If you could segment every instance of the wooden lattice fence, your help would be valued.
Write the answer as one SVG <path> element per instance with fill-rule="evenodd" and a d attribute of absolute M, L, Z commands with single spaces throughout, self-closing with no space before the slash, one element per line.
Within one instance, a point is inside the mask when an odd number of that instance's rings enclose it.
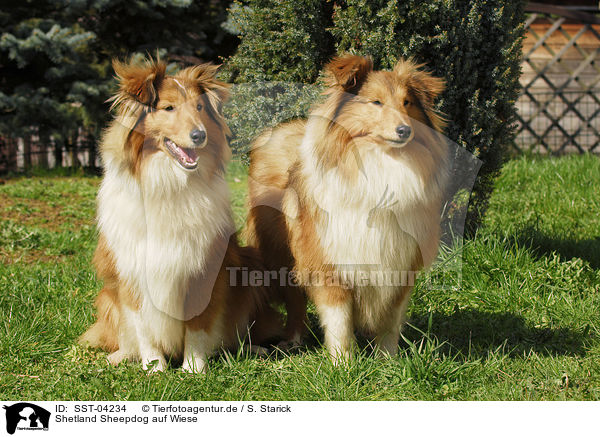
<path fill-rule="evenodd" d="M 515 147 L 518 151 L 529 151 L 556 154 L 592 152 L 600 153 L 600 65 L 596 65 L 600 58 L 600 18 L 592 13 L 542 4 L 530 3 L 527 9 L 529 13 L 526 23 L 527 32 L 524 45 L 523 73 L 521 77 L 522 92 L 517 103 L 518 115 L 518 126 Z"/>

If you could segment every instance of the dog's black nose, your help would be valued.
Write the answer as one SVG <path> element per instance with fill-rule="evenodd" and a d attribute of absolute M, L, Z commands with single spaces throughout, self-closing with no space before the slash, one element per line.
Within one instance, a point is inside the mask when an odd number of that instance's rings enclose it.
<path fill-rule="evenodd" d="M 405 140 L 409 138 L 411 134 L 411 127 L 407 125 L 401 125 L 396 127 L 396 132 L 398 136 L 401 140 Z"/>
<path fill-rule="evenodd" d="M 206 138 L 206 132 L 203 130 L 195 129 L 190 132 L 190 137 L 193 143 L 196 145 L 203 143 Z"/>

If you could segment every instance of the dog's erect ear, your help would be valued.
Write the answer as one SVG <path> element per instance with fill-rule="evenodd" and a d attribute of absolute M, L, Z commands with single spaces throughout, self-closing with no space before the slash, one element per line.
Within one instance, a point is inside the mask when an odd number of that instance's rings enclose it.
<path fill-rule="evenodd" d="M 411 59 L 407 60 L 399 60 L 394 68 L 394 72 L 401 76 L 405 76 L 409 78 L 409 85 L 418 96 L 422 103 L 429 107 L 433 107 L 434 101 L 445 89 L 445 80 L 434 76 L 430 73 L 423 70 L 424 64 L 417 64 Z"/>
<path fill-rule="evenodd" d="M 444 79 L 436 77 L 424 71 L 420 71 L 414 78 L 415 83 L 414 87 L 419 89 L 426 102 L 425 102 L 428 106 L 432 107 L 436 98 L 444 91 L 445 87 L 445 83 Z"/>
<path fill-rule="evenodd" d="M 128 101 L 132 101 L 153 107 L 158 99 L 158 90 L 162 81 L 165 76 L 166 64 L 159 60 L 147 59 L 139 63 L 134 62 L 124 63 L 117 60 L 113 60 L 113 65 L 119 84 L 119 91 L 113 98 L 113 107 Z"/>
<path fill-rule="evenodd" d="M 206 94 L 212 107 L 217 113 L 222 114 L 222 106 L 229 96 L 229 84 L 216 79 L 216 75 L 220 66 L 208 63 L 206 63 L 186 68 L 177 74 L 176 78 L 181 79 L 187 84 L 197 87 L 201 92 Z"/>
<path fill-rule="evenodd" d="M 436 77 L 427 71 L 423 70 L 424 64 L 417 64 L 411 59 L 406 60 L 399 60 L 394 69 L 394 73 L 403 78 L 408 86 L 417 98 L 422 109 L 427 119 L 427 124 L 437 131 L 442 132 L 446 122 L 442 114 L 437 111 L 435 107 L 435 99 L 445 90 L 445 83 L 444 79 Z"/>
<path fill-rule="evenodd" d="M 338 87 L 347 92 L 355 92 L 362 84 L 368 75 L 373 69 L 373 63 L 370 57 L 364 57 L 353 55 L 344 55 L 333 59 L 325 66 L 325 82 L 330 87 Z"/>

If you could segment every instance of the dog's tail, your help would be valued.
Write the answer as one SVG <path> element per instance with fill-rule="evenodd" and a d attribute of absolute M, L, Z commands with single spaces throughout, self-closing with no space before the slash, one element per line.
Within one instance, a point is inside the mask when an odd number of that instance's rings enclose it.
<path fill-rule="evenodd" d="M 275 340 L 280 340 L 283 336 L 283 321 L 281 315 L 271 305 L 274 298 L 272 291 L 273 287 L 267 286 L 264 282 L 260 285 L 249 284 L 248 286 L 237 287 L 237 293 L 250 294 L 248 297 L 251 299 L 250 307 L 254 309 L 250 315 L 251 323 L 250 331 L 252 340 L 255 344 L 265 344 L 270 343 Z M 250 273 L 255 271 L 267 273 L 266 269 L 261 257 L 260 251 L 253 247 L 241 247 L 235 242 L 230 242 L 234 248 L 235 254 L 232 258 L 236 266 L 247 268 Z M 277 280 L 273 277 L 273 281 Z"/>
<path fill-rule="evenodd" d="M 95 302 L 95 306 L 97 310 L 97 320 L 78 340 L 80 344 L 92 347 L 105 349 L 106 351 L 113 352 L 119 349 L 118 338 L 119 315 L 118 298 L 118 291 L 112 288 L 104 287 L 100 292 Z"/>

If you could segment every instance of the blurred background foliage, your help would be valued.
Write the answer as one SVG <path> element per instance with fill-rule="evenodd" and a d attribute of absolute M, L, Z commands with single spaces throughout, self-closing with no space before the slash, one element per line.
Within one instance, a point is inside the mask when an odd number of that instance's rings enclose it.
<path fill-rule="evenodd" d="M 55 152 L 55 162 L 62 163 L 62 153 L 76 147 L 82 136 L 91 144 L 95 142 L 108 119 L 108 106 L 105 102 L 114 86 L 112 75 L 111 58 L 125 58 L 133 54 L 160 54 L 169 61 L 190 64 L 204 60 L 219 61 L 219 56 L 227 56 L 235 50 L 238 38 L 221 27 L 227 16 L 228 1 L 168 0 L 139 1 L 135 0 L 4 0 L 0 15 L 0 134 L 3 140 L 0 147 L 9 147 L 12 139 L 23 138 L 27 146 L 32 137 L 45 148 L 52 148 Z"/>

